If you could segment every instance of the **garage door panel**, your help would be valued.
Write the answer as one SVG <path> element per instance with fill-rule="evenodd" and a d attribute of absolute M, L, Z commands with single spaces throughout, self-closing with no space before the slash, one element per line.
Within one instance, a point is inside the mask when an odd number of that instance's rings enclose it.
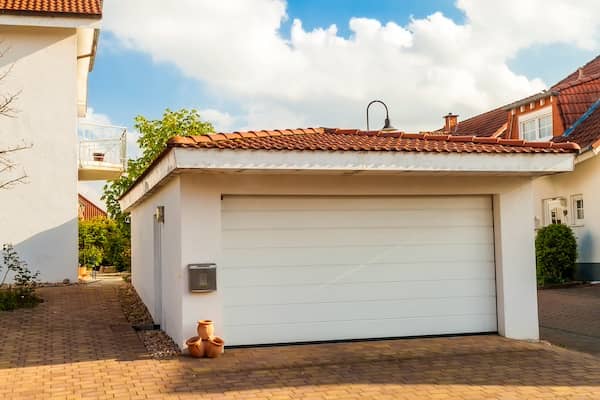
<path fill-rule="evenodd" d="M 482 315 L 495 314 L 496 303 L 493 297 L 478 297 L 476 302 L 473 297 L 447 297 L 445 298 L 419 298 L 396 300 L 363 301 L 328 303 L 284 304 L 241 306 L 234 306 L 228 307 L 228 314 L 235 323 L 226 323 L 232 326 L 265 325 L 310 322 L 330 322 L 369 319 L 397 319 L 427 317 L 431 318 L 449 315 Z"/>
<path fill-rule="evenodd" d="M 394 263 L 400 264 L 404 263 L 443 262 L 449 259 L 456 261 L 493 261 L 494 253 L 493 244 L 472 244 L 466 243 L 445 245 L 441 244 L 431 245 L 427 244 L 417 245 L 377 246 L 302 247 L 269 248 L 266 252 L 264 248 L 248 249 L 228 249 L 224 261 L 229 267 L 245 267 L 250 268 L 261 266 L 314 265 L 347 264 Z"/>
<path fill-rule="evenodd" d="M 471 226 L 475 227 L 491 226 L 492 220 L 489 210 L 475 209 L 465 209 L 449 211 L 437 209 L 433 210 L 422 209 L 416 210 L 357 210 L 318 210 L 244 211 L 228 211 L 223 213 L 223 224 L 227 230 L 259 230 L 288 229 L 291 225 L 298 229 L 339 228 L 361 228 L 420 227 Z"/>
<path fill-rule="evenodd" d="M 487 332 L 495 323 L 496 319 L 495 315 L 482 315 L 475 319 L 470 316 L 444 316 L 433 318 L 415 318 L 384 320 L 339 321 L 334 324 L 323 322 L 284 324 L 273 325 L 268 328 L 260 325 L 236 326 L 225 326 L 229 336 L 228 343 L 232 345 L 277 343 L 368 338 L 431 335 L 469 333 Z"/>
<path fill-rule="evenodd" d="M 420 263 L 416 269 L 413 264 L 388 264 L 374 263 L 367 266 L 358 264 L 326 265 L 294 266 L 265 266 L 253 268 L 247 268 L 243 266 L 238 268 L 221 268 L 220 273 L 223 284 L 229 286 L 233 284 L 248 286 L 263 285 L 268 282 L 273 285 L 308 284 L 316 284 L 335 281 L 340 283 L 361 282 L 384 282 L 463 279 L 494 279 L 494 265 L 492 261 L 485 264 L 478 262 L 447 262 L 442 263 Z"/>
<path fill-rule="evenodd" d="M 266 230 L 228 230 L 223 232 L 223 249 L 289 247 L 313 247 L 339 245 L 355 246 L 360 245 L 400 245 L 428 243 L 432 245 L 439 244 L 448 244 L 450 238 L 458 238 L 455 243 L 488 244 L 493 244 L 493 233 L 489 226 L 471 226 L 457 227 L 453 226 L 439 227 L 433 230 L 429 227 L 417 226 L 419 227 L 397 228 L 325 228 L 319 229 L 317 234 L 307 235 L 306 229 L 292 229 L 288 228 L 274 231 Z"/>
<path fill-rule="evenodd" d="M 493 279 L 485 279 L 475 285 L 472 281 L 456 280 L 429 280 L 417 281 L 340 283 L 336 281 L 320 284 L 273 285 L 269 286 L 262 285 L 250 286 L 224 287 L 225 298 L 224 303 L 226 307 L 235 306 L 272 305 L 275 301 L 279 304 L 294 304 L 389 300 L 397 300 L 417 298 L 426 296 L 430 298 L 467 297 L 495 297 L 495 283 Z"/>
<path fill-rule="evenodd" d="M 377 210 L 386 209 L 395 210 L 418 209 L 468 210 L 477 209 L 490 210 L 491 198 L 487 196 L 406 196 L 402 197 L 394 196 L 285 196 L 223 196 L 223 208 L 228 211 L 273 210 L 300 210 L 307 209 L 308 201 L 310 209 L 323 210 L 353 210 L 357 209 L 368 210 Z"/>
<path fill-rule="evenodd" d="M 493 230 L 491 197 L 363 197 L 225 196 L 222 206 L 222 256 L 220 260 L 219 285 L 224 301 L 224 333 L 229 344 L 279 343 L 283 342 L 451 333 L 488 332 L 497 330 Z"/>

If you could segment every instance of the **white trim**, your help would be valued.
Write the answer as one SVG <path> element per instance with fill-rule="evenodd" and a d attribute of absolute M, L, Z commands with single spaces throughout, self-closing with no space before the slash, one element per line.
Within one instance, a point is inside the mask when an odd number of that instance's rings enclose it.
<path fill-rule="evenodd" d="M 16 14 L 0 14 L 0 25 L 25 26 L 50 27 L 63 28 L 75 28 L 86 27 L 99 29 L 101 24 L 101 18 L 81 17 L 71 17 L 49 16 L 26 15 Z"/>
<path fill-rule="evenodd" d="M 543 117 L 550 116 L 552 119 L 552 106 L 547 106 L 541 109 L 531 112 L 526 113 L 518 116 L 518 121 L 519 137 L 524 140 L 522 128 L 522 124 L 529 121 L 541 119 Z M 541 138 L 537 138 L 532 141 L 547 141 L 553 138 L 552 134 Z M 539 134 L 539 125 L 537 128 Z M 526 139 L 531 141 L 533 139 Z"/>
<path fill-rule="evenodd" d="M 570 200 L 571 214 L 572 216 L 571 221 L 571 225 L 579 227 L 584 226 L 585 216 L 585 202 L 582 194 L 575 194 L 570 196 Z M 583 218 L 578 218 L 576 202 L 580 199 L 583 203 L 583 208 L 582 210 L 584 214 Z"/>
<path fill-rule="evenodd" d="M 175 170 L 192 170 L 235 173 L 250 172 L 304 173 L 317 172 L 325 172 L 346 174 L 369 173 L 391 173 L 414 172 L 429 174 L 442 172 L 452 174 L 474 173 L 536 175 L 572 171 L 574 167 L 575 153 L 480 154 L 466 153 L 383 152 L 368 152 L 278 151 L 253 150 L 249 151 L 208 149 L 195 149 L 173 148 L 120 201 L 121 206 L 125 211 L 131 207 Z"/>

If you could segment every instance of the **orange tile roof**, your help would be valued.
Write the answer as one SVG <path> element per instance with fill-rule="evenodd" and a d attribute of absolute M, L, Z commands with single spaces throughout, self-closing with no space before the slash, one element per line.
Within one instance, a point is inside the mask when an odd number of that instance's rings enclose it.
<path fill-rule="evenodd" d="M 73 16 L 99 18 L 102 16 L 102 0 L 0 0 L 0 14 L 48 15 L 61 16 Z"/>
<path fill-rule="evenodd" d="M 570 127 L 579 117 L 583 115 L 594 102 L 600 98 L 600 74 L 589 76 L 585 76 L 581 79 L 575 80 L 559 86 L 558 105 L 563 123 L 566 128 Z"/>
<path fill-rule="evenodd" d="M 503 125 L 507 123 L 507 112 L 500 107 L 496 109 L 486 112 L 462 121 L 459 120 L 454 132 L 451 133 L 454 135 L 482 136 L 486 137 L 493 136 Z"/>
<path fill-rule="evenodd" d="M 460 153 L 569 153 L 578 151 L 580 147 L 576 143 L 529 142 L 487 137 L 445 135 L 437 133 L 415 133 L 372 131 L 363 131 L 352 129 L 309 128 L 305 129 L 267 130 L 213 134 L 184 137 L 178 136 L 169 140 L 168 147 L 207 149 L 256 150 L 328 151 L 370 151 Z"/>
<path fill-rule="evenodd" d="M 569 141 L 577 143 L 584 149 L 590 146 L 594 148 L 600 147 L 600 108 L 597 108 L 584 120 L 567 136 L 559 136 L 552 139 L 556 143 L 561 143 Z"/>
<path fill-rule="evenodd" d="M 78 193 L 79 215 L 80 219 L 87 220 L 100 217 L 107 217 L 107 213 L 91 201 L 82 195 Z"/>

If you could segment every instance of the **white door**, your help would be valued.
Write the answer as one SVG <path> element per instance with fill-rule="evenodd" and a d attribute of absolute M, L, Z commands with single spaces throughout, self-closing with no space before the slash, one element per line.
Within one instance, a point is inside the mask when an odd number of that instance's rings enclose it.
<path fill-rule="evenodd" d="M 497 328 L 492 208 L 490 196 L 382 197 L 252 196 L 224 196 L 222 203 L 222 243 L 223 255 L 219 269 L 224 305 L 224 336 L 228 344 L 236 345 L 485 332 L 495 332 Z"/>

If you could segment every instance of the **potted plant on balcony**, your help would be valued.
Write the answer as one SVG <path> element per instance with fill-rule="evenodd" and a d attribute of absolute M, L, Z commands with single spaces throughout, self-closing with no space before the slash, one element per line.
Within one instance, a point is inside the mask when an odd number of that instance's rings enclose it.
<path fill-rule="evenodd" d="M 105 153 L 103 152 L 94 152 L 93 155 L 93 159 L 94 161 L 98 161 L 100 162 L 104 161 Z"/>

